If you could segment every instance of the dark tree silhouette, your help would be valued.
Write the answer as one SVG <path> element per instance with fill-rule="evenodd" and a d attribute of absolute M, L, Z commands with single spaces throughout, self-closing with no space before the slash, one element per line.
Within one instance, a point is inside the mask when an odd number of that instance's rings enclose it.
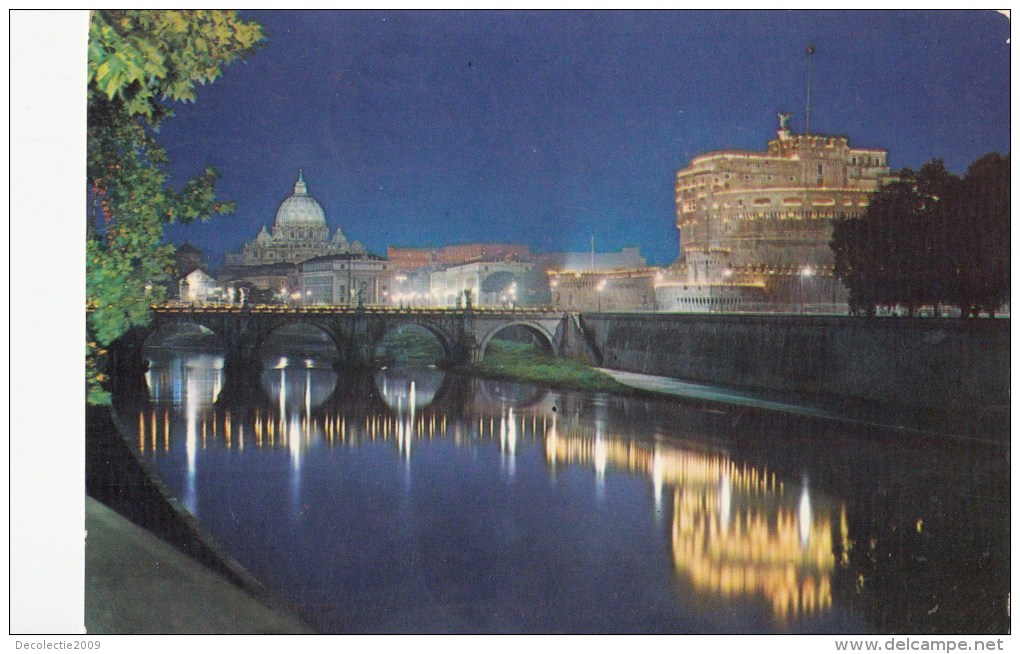
<path fill-rule="evenodd" d="M 933 306 L 937 316 L 945 304 L 957 305 L 965 318 L 984 312 L 992 315 L 1009 297 L 1009 157 L 991 153 L 972 163 L 964 180 L 948 171 L 941 159 L 927 163 L 917 172 L 902 170 L 899 179 L 877 190 L 864 215 L 835 221 L 830 245 L 835 255 L 836 273 L 848 289 L 851 315 L 874 315 L 878 307 L 904 307 L 910 316 L 921 306 Z"/>
<path fill-rule="evenodd" d="M 1010 227 L 1010 158 L 990 153 L 978 159 L 969 168 L 963 180 L 954 228 L 954 241 L 958 243 L 953 256 L 954 269 L 956 273 L 954 303 L 961 307 L 964 316 L 976 316 L 983 311 L 992 315 L 1009 297 Z"/>

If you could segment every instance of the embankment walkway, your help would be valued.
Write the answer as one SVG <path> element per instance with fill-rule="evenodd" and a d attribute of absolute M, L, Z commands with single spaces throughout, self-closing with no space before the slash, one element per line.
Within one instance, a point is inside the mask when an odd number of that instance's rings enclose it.
<path fill-rule="evenodd" d="M 623 385 L 642 391 L 668 396 L 781 412 L 870 427 L 911 433 L 916 435 L 959 439 L 1001 444 L 1000 440 L 993 438 L 982 438 L 953 431 L 952 422 L 934 414 L 925 420 L 919 419 L 917 415 L 872 404 L 851 403 L 832 400 L 824 401 L 818 398 L 782 396 L 761 392 L 735 390 L 689 382 L 673 378 L 628 372 L 606 368 L 598 369 Z"/>
<path fill-rule="evenodd" d="M 309 629 L 294 618 L 274 611 L 224 578 L 91 497 L 86 497 L 85 592 L 85 625 L 89 634 L 293 634 L 312 633 Z"/>

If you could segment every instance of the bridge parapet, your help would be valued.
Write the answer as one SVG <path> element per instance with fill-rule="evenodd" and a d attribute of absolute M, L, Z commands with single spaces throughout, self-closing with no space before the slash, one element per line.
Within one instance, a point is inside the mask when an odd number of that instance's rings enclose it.
<path fill-rule="evenodd" d="M 361 307 L 354 307 L 343 305 L 318 305 L 296 306 L 274 305 L 249 305 L 183 304 L 170 303 L 158 305 L 152 305 L 151 309 L 158 314 L 240 314 L 263 315 L 405 315 L 460 316 L 471 315 L 492 317 L 535 316 L 546 318 L 562 316 L 562 311 L 549 307 L 490 308 L 485 307 L 459 308 L 435 307 L 395 307 L 387 305 L 368 305 Z"/>

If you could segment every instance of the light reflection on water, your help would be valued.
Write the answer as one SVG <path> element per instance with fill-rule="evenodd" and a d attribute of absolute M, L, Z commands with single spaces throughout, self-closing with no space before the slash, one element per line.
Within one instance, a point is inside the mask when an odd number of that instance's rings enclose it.
<path fill-rule="evenodd" d="M 356 588 L 308 588 L 318 577 L 314 568 L 293 573 L 303 581 L 278 578 L 279 561 L 265 551 L 294 551 L 304 542 L 330 543 L 335 523 L 349 520 L 344 502 L 327 499 L 336 493 L 327 480 L 357 473 L 373 484 L 387 477 L 385 460 L 352 453 L 388 448 L 402 469 L 404 498 L 398 507 L 382 507 L 374 518 L 414 522 L 432 517 L 406 515 L 407 506 L 425 502 L 428 492 L 410 482 L 412 464 L 423 484 L 451 484 L 443 493 L 457 493 L 458 473 L 472 485 L 509 489 L 529 504 L 527 512 L 535 526 L 528 536 L 564 544 L 574 523 L 559 533 L 542 503 L 556 503 L 579 523 L 606 520 L 599 528 L 644 535 L 645 540 L 616 551 L 622 560 L 605 559 L 598 550 L 554 551 L 563 560 L 546 562 L 558 584 L 578 584 L 578 556 L 583 574 L 620 583 L 612 568 L 628 557 L 645 557 L 638 563 L 625 562 L 637 571 L 634 585 L 655 585 L 657 606 L 648 609 L 647 623 L 632 615 L 617 624 L 611 622 L 620 608 L 609 600 L 599 627 L 570 628 L 572 618 L 548 610 L 520 623 L 512 617 L 523 599 L 507 588 L 459 590 L 461 596 L 480 593 L 507 617 L 461 618 L 452 631 L 526 631 L 530 630 L 661 631 L 692 629 L 703 631 L 789 630 L 793 621 L 823 614 L 833 609 L 833 580 L 837 559 L 850 549 L 844 508 L 835 500 L 809 491 L 806 481 L 791 482 L 720 452 L 681 446 L 664 435 L 613 420 L 606 396 L 596 396 L 589 402 L 528 386 L 475 380 L 468 406 L 458 408 L 433 403 L 443 387 L 445 373 L 435 370 L 380 370 L 373 380 L 383 405 L 361 412 L 323 406 L 336 387 L 336 372 L 311 368 L 305 361 L 285 361 L 264 371 L 262 381 L 271 401 L 243 418 L 214 404 L 222 384 L 222 357 L 194 356 L 155 362 L 148 376 L 154 403 L 138 412 L 137 444 L 181 493 L 183 503 L 255 573 L 273 578 L 284 593 L 327 593 L 319 604 L 358 615 L 352 606 L 375 591 Z M 235 508 L 222 503 L 246 505 L 252 518 L 297 526 L 314 503 L 331 511 L 324 534 L 307 525 L 296 533 L 271 527 L 270 532 L 296 541 L 264 543 L 269 536 L 223 519 L 226 510 L 237 523 Z M 386 598 L 371 619 L 359 624 L 337 614 L 316 618 L 328 630 L 390 630 L 377 615 L 404 605 Z M 497 526 L 521 509 L 512 505 L 478 508 L 498 524 L 487 528 L 490 540 L 504 539 Z M 489 552 L 487 566 L 514 566 L 521 557 L 500 558 L 498 542 L 473 542 L 475 548 Z M 335 545 L 342 549 L 387 547 L 384 529 L 377 540 L 358 538 Z M 275 487 L 287 487 L 285 508 L 261 496 Z M 469 461 L 491 456 L 499 463 L 490 473 Z M 431 631 L 435 626 L 416 622 L 409 631 Z M 287 465 L 281 468 L 272 452 L 286 452 Z M 459 585 L 457 581 L 438 577 L 428 583 Z M 539 574 L 532 570 L 514 570 L 509 576 Z M 359 460 L 370 468 L 351 472 Z M 770 617 L 755 617 L 760 605 Z M 449 592 L 433 587 L 425 595 Z M 593 527 L 592 539 L 605 537 Z"/>

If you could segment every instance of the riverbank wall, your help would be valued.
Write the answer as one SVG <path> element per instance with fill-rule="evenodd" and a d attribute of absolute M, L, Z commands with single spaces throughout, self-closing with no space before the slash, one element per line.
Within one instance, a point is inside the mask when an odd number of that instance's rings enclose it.
<path fill-rule="evenodd" d="M 86 493 L 130 521 L 158 537 L 226 579 L 264 605 L 284 615 L 295 615 L 285 601 L 265 586 L 222 548 L 175 497 L 146 462 L 135 453 L 123 438 L 123 432 L 114 411 L 105 406 L 86 406 L 86 430 L 85 467 Z"/>
<path fill-rule="evenodd" d="M 821 404 L 867 406 L 917 419 L 956 423 L 951 427 L 970 436 L 994 432 L 992 439 L 1008 438 L 1010 383 L 1010 319 L 871 318 L 835 316 L 651 314 L 601 313 L 580 315 L 580 324 L 594 347 L 601 367 L 668 377 L 728 388 L 780 394 Z"/>

